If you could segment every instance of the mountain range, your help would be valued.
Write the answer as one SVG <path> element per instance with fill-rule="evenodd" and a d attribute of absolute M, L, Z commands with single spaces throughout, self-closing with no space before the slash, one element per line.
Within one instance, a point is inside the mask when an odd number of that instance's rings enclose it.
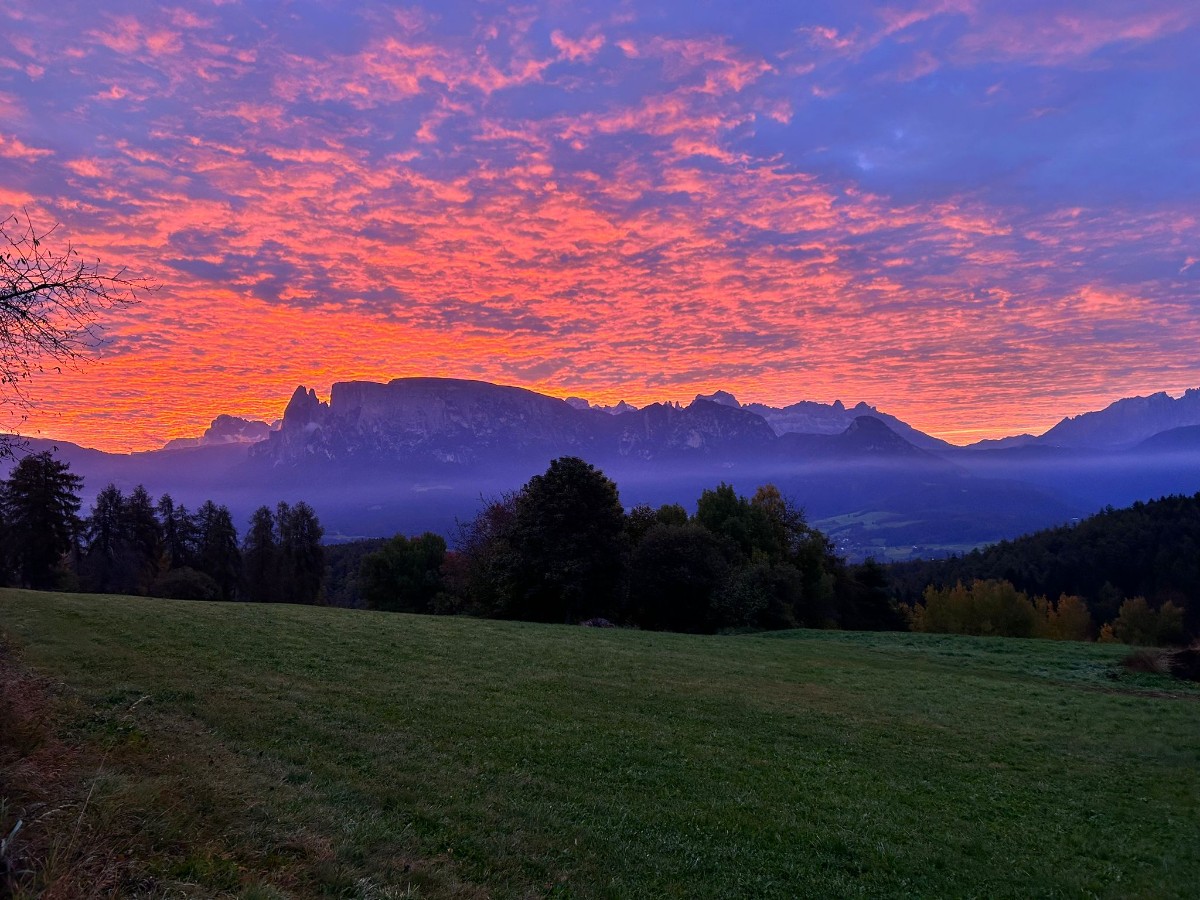
<path fill-rule="evenodd" d="M 599 407 L 579 398 L 563 400 L 520 388 L 457 379 L 407 378 L 387 382 L 336 383 L 327 402 L 305 387 L 297 388 L 276 424 L 220 415 L 200 438 L 173 441 L 161 450 L 113 455 L 60 442 L 29 441 L 32 450 L 51 446 L 84 477 L 89 498 L 110 481 L 127 490 L 139 483 L 193 506 L 207 498 L 227 504 L 242 523 L 257 505 L 304 499 L 314 505 L 333 538 L 435 530 L 453 536 L 455 521 L 471 517 L 483 497 L 517 488 L 556 456 L 577 455 L 595 463 L 618 483 L 624 503 L 694 502 L 700 491 L 726 480 L 744 494 L 769 481 L 794 498 L 848 555 L 896 558 L 944 554 L 1083 516 L 1107 505 L 1200 489 L 1200 390 L 1119 400 L 1105 409 L 1065 419 L 1047 432 L 956 448 L 866 404 L 800 402 L 781 408 L 742 403 L 725 391 L 699 396 L 689 404 Z"/>

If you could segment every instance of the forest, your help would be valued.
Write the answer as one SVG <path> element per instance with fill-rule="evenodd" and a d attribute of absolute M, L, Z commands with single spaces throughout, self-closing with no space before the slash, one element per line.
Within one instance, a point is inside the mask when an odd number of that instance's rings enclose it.
<path fill-rule="evenodd" d="M 948 559 L 894 564 L 888 570 L 893 596 L 902 603 L 917 603 L 931 584 L 943 589 L 978 580 L 1006 581 L 1029 594 L 1047 597 L 1080 596 L 1096 622 L 1108 622 L 1116 618 L 1127 599 L 1140 599 L 1150 610 L 1160 610 L 1167 604 L 1182 610 L 1184 631 L 1191 637 L 1200 631 L 1200 493 L 1192 496 L 1170 496 L 1120 509 L 1108 508 L 1077 523 L 1045 530 Z"/>
<path fill-rule="evenodd" d="M 256 509 L 241 538 L 227 508 L 206 501 L 193 512 L 164 495 L 155 501 L 141 486 L 124 495 L 114 484 L 100 490 L 88 515 L 81 516 L 80 479 L 48 452 L 23 457 L 0 488 L 0 523 L 4 536 L 0 567 L 5 583 L 19 586 L 195 600 L 314 603 L 381 610 L 704 633 L 813 628 L 920 631 L 1167 645 L 1182 643 L 1197 633 L 1195 594 L 1200 588 L 1200 497 L 1172 497 L 1105 512 L 1075 525 L 1046 531 L 946 560 L 891 565 L 845 563 L 825 534 L 809 525 L 802 510 L 768 483 L 747 498 L 725 483 L 701 492 L 692 514 L 680 505 L 622 507 L 615 483 L 582 458 L 562 457 L 518 490 L 484 501 L 474 518 L 459 524 L 453 545 L 434 533 L 326 545 L 317 513 L 305 502 Z"/>
<path fill-rule="evenodd" d="M 206 500 L 194 513 L 165 494 L 156 501 L 141 485 L 126 495 L 111 483 L 99 492 L 88 516 L 80 518 L 82 480 L 48 451 L 23 456 L 0 487 L 0 573 L 5 584 L 30 588 L 141 595 L 173 599 L 320 602 L 325 578 L 323 531 L 313 509 L 303 502 L 256 509 L 242 542 L 228 509 Z"/>

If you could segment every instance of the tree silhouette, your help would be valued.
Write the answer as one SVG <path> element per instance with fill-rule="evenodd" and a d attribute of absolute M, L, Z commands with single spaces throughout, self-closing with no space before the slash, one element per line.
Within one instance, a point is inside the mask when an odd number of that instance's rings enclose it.
<path fill-rule="evenodd" d="M 572 456 L 553 460 L 545 474 L 534 476 L 518 494 L 511 539 L 515 555 L 511 580 L 512 594 L 508 614 L 515 618 L 572 623 L 591 616 L 614 615 L 623 574 L 625 517 L 615 484 L 591 464 Z"/>
<path fill-rule="evenodd" d="M 236 529 L 227 507 L 217 505 L 210 501 L 204 501 L 197 513 L 199 536 L 197 553 L 199 570 L 212 578 L 219 588 L 221 600 L 234 600 L 241 577 L 241 557 Z"/>
<path fill-rule="evenodd" d="M 68 464 L 55 459 L 49 451 L 24 456 L 14 468 L 0 495 L 0 507 L 8 534 L 8 552 L 20 583 L 36 589 L 55 588 L 62 559 L 73 548 L 80 525 L 78 515 L 81 504 L 78 492 L 82 484 L 82 478 L 70 472 Z"/>
<path fill-rule="evenodd" d="M 242 547 L 243 573 L 247 599 L 253 602 L 275 602 L 281 599 L 279 582 L 280 570 L 280 554 L 275 529 L 275 518 L 271 509 L 264 505 L 254 512 Z"/>
<path fill-rule="evenodd" d="M 0 220 L 0 397 L 24 419 L 30 404 L 23 386 L 35 375 L 48 369 L 76 365 L 84 360 L 87 349 L 95 342 L 95 323 L 102 312 L 135 303 L 139 292 L 154 290 L 145 280 L 128 275 L 124 268 L 106 272 L 99 262 L 83 258 L 70 242 L 55 244 L 57 225 L 43 230 L 36 227 L 27 212 Z M 12 436 L 0 436 L 0 456 L 13 454 Z"/>

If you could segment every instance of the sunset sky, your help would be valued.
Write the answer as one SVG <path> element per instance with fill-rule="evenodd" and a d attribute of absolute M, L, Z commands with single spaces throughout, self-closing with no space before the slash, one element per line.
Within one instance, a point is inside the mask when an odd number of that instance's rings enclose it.
<path fill-rule="evenodd" d="M 54 3 L 5 0 L 0 18 L 0 214 L 22 209 L 110 267 L 126 266 L 163 286 L 134 308 L 104 318 L 104 344 L 81 372 L 50 373 L 27 386 L 34 407 L 22 430 L 112 450 L 154 447 L 171 437 L 198 434 L 219 412 L 275 419 L 298 383 L 326 395 L 333 381 L 427 375 L 478 378 L 601 402 L 682 400 L 723 387 L 745 401 L 864 400 L 955 443 L 1033 430 L 1124 396 L 1200 386 L 1200 5 L 1192 0 L 906 0 L 902 2 L 432 3 L 427 6 L 330 2 Z"/>

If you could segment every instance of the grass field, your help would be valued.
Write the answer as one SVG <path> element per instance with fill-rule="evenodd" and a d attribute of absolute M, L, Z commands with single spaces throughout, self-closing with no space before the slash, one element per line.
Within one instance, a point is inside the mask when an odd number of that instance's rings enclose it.
<path fill-rule="evenodd" d="M 123 895 L 416 897 L 1195 896 L 1200 864 L 1200 690 L 1156 676 L 1116 676 L 1120 647 L 919 635 L 792 632 L 761 636 L 703 637 L 305 608 L 0 591 L 0 624 L 8 643 L 10 732 L 0 829 L 23 817 L 22 847 L 43 857 L 22 884 L 66 896 L 82 882 Z M 40 677 L 15 680 L 22 666 Z M 48 707 L 28 698 L 45 690 Z"/>

